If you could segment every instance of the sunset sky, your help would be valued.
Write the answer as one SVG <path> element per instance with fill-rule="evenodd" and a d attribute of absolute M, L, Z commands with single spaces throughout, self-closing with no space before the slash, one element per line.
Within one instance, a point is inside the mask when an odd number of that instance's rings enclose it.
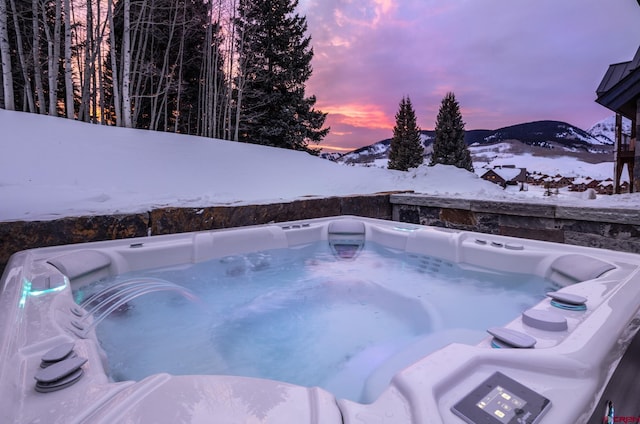
<path fill-rule="evenodd" d="M 595 102 L 595 91 L 609 64 L 631 60 L 640 45 L 640 7 L 636 0 L 300 0 L 298 12 L 306 16 L 314 50 L 313 74 L 307 85 L 307 94 L 317 96 L 316 108 L 329 113 L 327 121 L 332 130 L 321 145 L 328 151 L 347 151 L 391 137 L 398 105 L 403 96 L 409 96 L 415 108 L 419 126 L 423 129 L 433 129 L 441 98 L 449 91 L 453 91 L 458 99 L 467 129 L 494 129 L 523 122 L 548 119 L 564 121 L 585 129 L 612 113 Z"/>

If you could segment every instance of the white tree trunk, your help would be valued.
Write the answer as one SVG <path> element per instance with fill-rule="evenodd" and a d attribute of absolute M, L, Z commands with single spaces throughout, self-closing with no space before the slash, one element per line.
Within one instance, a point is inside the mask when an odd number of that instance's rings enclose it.
<path fill-rule="evenodd" d="M 123 73 L 122 78 L 123 82 L 122 87 L 122 94 L 123 104 L 122 109 L 124 126 L 128 128 L 132 127 L 131 116 L 130 82 L 131 56 L 131 42 L 130 38 L 131 34 L 130 13 L 130 0 L 124 0 L 124 20 L 123 43 L 122 49 L 123 53 Z"/>
<path fill-rule="evenodd" d="M 213 6 L 213 2 L 208 2 L 207 17 L 208 18 L 203 49 L 203 58 L 200 70 L 200 80 L 203 82 L 199 85 L 197 123 L 197 134 L 206 137 L 211 137 L 211 125 L 210 106 L 211 76 L 211 54 L 212 34 Z"/>
<path fill-rule="evenodd" d="M 57 89 L 59 68 L 60 50 L 61 17 L 61 0 L 56 0 L 55 9 L 55 16 L 53 40 L 49 40 L 50 55 L 48 61 L 49 93 L 49 115 L 53 116 L 57 116 Z M 43 9 L 43 17 L 46 15 Z M 49 30 L 46 35 L 50 35 Z"/>
<path fill-rule="evenodd" d="M 169 61 L 169 52 L 175 32 L 177 23 L 178 11 L 174 9 L 172 10 L 173 16 L 170 28 L 168 29 L 169 35 L 167 46 L 170 46 L 165 51 L 163 59 L 163 65 L 160 72 L 160 76 L 157 82 L 157 86 L 156 91 L 152 98 L 152 103 L 150 125 L 150 129 L 157 130 L 160 118 L 164 115 L 166 118 L 166 112 L 168 93 L 170 89 L 170 85 L 173 78 L 169 70 L 170 66 Z M 166 131 L 166 119 L 165 122 L 165 127 L 161 130 Z"/>
<path fill-rule="evenodd" d="M 81 80 L 82 88 L 82 94 L 79 111 L 79 119 L 86 122 L 90 122 L 92 117 L 91 114 L 91 88 L 94 80 L 94 76 L 91 71 L 92 67 L 91 58 L 94 46 L 93 33 L 94 29 L 93 20 L 93 11 L 91 5 L 91 0 L 86 0 L 86 13 L 85 18 L 86 28 L 86 32 L 84 44 L 84 62 L 82 70 L 82 76 Z"/>
<path fill-rule="evenodd" d="M 15 0 L 10 0 L 13 18 L 14 28 L 16 35 L 17 50 L 24 81 L 26 81 L 24 91 L 24 96 L 26 100 L 26 107 L 28 107 L 27 111 L 34 113 L 35 111 L 35 105 L 32 88 L 29 82 L 28 69 L 27 65 L 28 61 L 24 51 L 22 35 L 22 31 L 20 31 L 19 19 L 16 11 Z"/>
<path fill-rule="evenodd" d="M 15 110 L 12 70 L 10 50 L 8 35 L 7 18 L 7 9 L 5 0 L 0 0 L 0 57 L 2 72 L 2 77 L 4 101 L 4 108 L 8 110 Z"/>
<path fill-rule="evenodd" d="M 239 35 L 241 36 L 240 43 L 237 54 L 238 58 L 238 73 L 236 91 L 237 89 L 237 102 L 236 102 L 234 134 L 233 139 L 235 141 L 239 141 L 239 130 L 240 122 L 242 118 L 241 113 L 241 109 L 243 97 L 243 93 L 245 82 L 246 64 L 243 59 L 244 39 L 246 29 L 242 29 L 243 33 Z"/>
<path fill-rule="evenodd" d="M 131 49 L 136 52 L 136 57 L 131 59 L 131 64 L 130 75 L 136 76 L 135 81 L 131 81 L 130 99 L 137 101 L 142 99 L 142 91 L 149 74 L 142 68 L 145 66 L 143 59 L 148 48 L 153 49 L 153 45 L 149 46 L 150 35 L 152 28 L 152 15 L 151 11 L 156 7 L 153 1 L 149 4 L 148 0 L 144 0 L 140 8 L 140 12 L 135 23 L 132 27 Z M 131 121 L 133 127 L 137 127 L 138 117 L 142 107 L 134 107 Z"/>
<path fill-rule="evenodd" d="M 42 68 L 40 62 L 40 52 L 39 54 L 40 42 L 39 13 L 38 0 L 32 0 L 32 18 L 33 40 L 32 52 L 34 64 L 34 74 L 36 87 L 37 99 L 40 114 L 46 114 L 46 104 L 42 80 Z"/>
<path fill-rule="evenodd" d="M 69 119 L 73 119 L 75 110 L 74 106 L 73 87 L 73 72 L 71 64 L 71 13 L 70 0 L 65 0 L 64 10 L 65 28 L 64 58 L 65 80 L 65 103 L 66 117 Z"/>
<path fill-rule="evenodd" d="M 122 34 L 122 118 L 125 127 L 131 128 L 131 72 L 131 0 L 124 0 L 124 30 Z"/>
<path fill-rule="evenodd" d="M 69 4 L 69 0 L 64 0 L 64 85 L 65 97 L 64 106 L 67 113 L 67 118 L 73 119 L 75 114 L 75 110 L 73 102 L 73 70 L 71 67 L 71 5 Z"/>
<path fill-rule="evenodd" d="M 97 19 L 96 28 L 99 30 L 96 37 L 95 49 L 94 50 L 95 53 L 92 60 L 92 71 L 95 75 L 96 67 L 98 73 L 96 82 L 98 95 L 94 95 L 94 112 L 96 109 L 96 100 L 99 101 L 97 108 L 99 110 L 100 124 L 105 124 L 105 105 L 104 101 L 105 97 L 104 86 L 104 67 L 102 51 L 104 37 L 104 33 L 107 23 L 105 20 L 104 24 L 101 20 L 103 17 L 101 7 L 100 8 L 101 2 L 97 0 L 96 5 L 96 21 Z"/>
<path fill-rule="evenodd" d="M 182 7 L 182 11 L 181 34 L 179 52 L 178 56 L 179 60 L 178 69 L 178 75 L 177 82 L 178 80 L 177 96 L 174 126 L 174 132 L 177 133 L 179 128 L 182 87 L 183 65 L 184 48 L 185 36 L 187 28 L 186 17 L 186 3 L 183 3 Z"/>
<path fill-rule="evenodd" d="M 118 67 L 119 65 L 116 59 L 116 46 L 114 25 L 113 16 L 113 0 L 108 0 L 107 11 L 107 18 L 110 31 L 110 41 L 111 47 L 110 51 L 112 75 L 113 105 L 114 109 L 114 113 L 116 116 L 116 126 L 122 126 L 122 115 L 120 93 L 120 82 L 118 78 Z"/>

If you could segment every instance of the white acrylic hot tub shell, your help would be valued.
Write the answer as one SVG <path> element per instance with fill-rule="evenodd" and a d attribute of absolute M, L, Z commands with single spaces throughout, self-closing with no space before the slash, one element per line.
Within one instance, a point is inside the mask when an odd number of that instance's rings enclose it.
<path fill-rule="evenodd" d="M 462 423 L 449 408 L 497 370 L 550 399 L 553 404 L 541 423 L 584 423 L 591 415 L 610 376 L 638 325 L 635 318 L 640 302 L 639 255 L 480 234 L 453 231 L 362 218 L 340 217 L 273 225 L 36 249 L 15 254 L 6 268 L 0 290 L 0 422 L 95 423 L 131 422 L 354 423 Z M 562 290 L 587 297 L 587 312 L 562 311 L 568 321 L 568 331 L 552 332 L 527 327 L 518 316 L 506 326 L 537 338 L 536 349 L 490 349 L 490 336 L 477 346 L 451 344 L 422 359 L 396 375 L 377 401 L 366 405 L 335 398 L 323 389 L 302 387 L 275 381 L 225 376 L 173 376 L 161 373 L 137 382 L 110 383 L 104 371 L 107 362 L 94 338 L 78 339 L 69 329 L 72 301 L 69 281 L 57 290 L 41 293 L 25 290 L 25 281 L 40 281 L 44 275 L 55 281 L 65 281 L 62 273 L 46 261 L 62 257 L 58 266 L 73 276 L 72 285 L 82 285 L 107 275 L 172 264 L 189 263 L 246 252 L 298 245 L 328 239 L 327 227 L 331 221 L 355 219 L 366 224 L 366 238 L 406 252 L 437 257 L 466 266 L 489 266 L 506 271 L 526 272 L 561 280 L 552 269 L 552 263 L 561 255 L 575 254 L 616 265 L 615 269 L 592 281 L 570 285 Z M 43 353 L 61 343 L 74 340 L 76 353 L 89 359 L 83 367 L 85 374 L 75 385 L 54 393 L 39 393 L 34 390 L 34 376 Z M 556 310 L 545 299 L 534 308 Z M 100 258 L 106 254 L 107 264 Z"/>

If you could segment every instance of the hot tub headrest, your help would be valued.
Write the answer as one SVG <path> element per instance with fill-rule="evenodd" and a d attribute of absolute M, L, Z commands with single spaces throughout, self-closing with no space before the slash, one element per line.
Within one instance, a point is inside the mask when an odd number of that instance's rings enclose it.
<path fill-rule="evenodd" d="M 363 248 L 365 241 L 365 224 L 361 221 L 353 219 L 343 219 L 330 222 L 328 228 L 328 238 L 329 244 L 337 258 L 344 259 L 354 259 Z"/>
<path fill-rule="evenodd" d="M 354 219 L 343 219 L 330 222 L 328 229 L 328 234 L 360 234 L 364 235 L 365 231 L 365 226 L 364 222 Z"/>
<path fill-rule="evenodd" d="M 551 269 L 565 277 L 570 279 L 574 282 L 581 282 L 597 278 L 606 272 L 616 268 L 616 266 L 612 264 L 590 256 L 575 254 L 567 254 L 556 259 L 551 265 Z"/>
<path fill-rule="evenodd" d="M 99 251 L 93 250 L 82 250 L 65 254 L 48 260 L 47 262 L 55 267 L 64 274 L 71 280 L 102 269 L 107 267 L 111 264 L 111 260 L 109 256 Z"/>

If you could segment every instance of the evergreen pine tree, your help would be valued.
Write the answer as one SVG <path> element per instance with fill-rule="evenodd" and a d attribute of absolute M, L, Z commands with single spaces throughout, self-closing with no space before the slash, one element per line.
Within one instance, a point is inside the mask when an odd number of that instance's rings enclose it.
<path fill-rule="evenodd" d="M 433 145 L 433 152 L 430 163 L 430 166 L 437 164 L 453 165 L 473 172 L 473 166 L 471 156 L 467 145 L 464 140 L 465 131 L 464 124 L 454 93 L 449 92 L 443 99 L 438 113 L 435 130 L 435 139 Z"/>
<path fill-rule="evenodd" d="M 415 112 L 409 97 L 403 97 L 400 103 L 398 111 L 396 115 L 396 125 L 394 126 L 389 155 L 388 168 L 405 171 L 411 168 L 418 167 L 423 161 L 423 148 L 421 142 L 420 128 L 417 126 Z"/>
<path fill-rule="evenodd" d="M 328 132 L 328 128 L 322 128 L 327 114 L 314 109 L 315 96 L 305 97 L 305 84 L 312 74 L 311 61 L 314 52 L 310 45 L 311 38 L 306 35 L 307 27 L 306 18 L 294 13 L 299 0 L 240 0 L 236 24 L 240 74 L 236 81 L 237 92 L 236 99 L 239 110 L 238 140 L 241 141 L 318 153 L 317 149 L 310 148 L 307 144 L 320 142 Z"/>

